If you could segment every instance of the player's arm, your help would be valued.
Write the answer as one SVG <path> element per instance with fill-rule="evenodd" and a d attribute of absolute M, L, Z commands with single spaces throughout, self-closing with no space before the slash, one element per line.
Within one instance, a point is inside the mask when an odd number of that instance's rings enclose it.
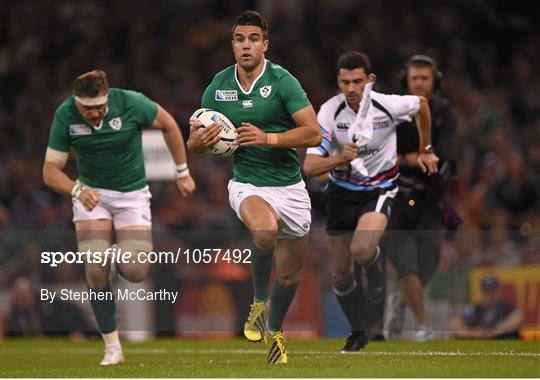
<path fill-rule="evenodd" d="M 66 196 L 71 196 L 71 191 L 75 185 L 75 182 L 68 177 L 63 171 L 63 169 L 67 161 L 69 153 L 56 150 L 48 147 L 46 153 L 43 169 L 43 180 L 46 186 L 59 193 Z"/>
<path fill-rule="evenodd" d="M 267 145 L 282 148 L 307 147 L 315 147 L 320 145 L 322 141 L 322 134 L 317 119 L 316 114 L 312 106 L 310 105 L 292 114 L 292 117 L 296 125 L 296 128 L 280 133 L 276 133 L 273 138 L 271 133 L 266 134 L 267 140 Z"/>
<path fill-rule="evenodd" d="M 358 147 L 353 143 L 349 143 L 344 146 L 341 154 L 327 157 L 321 155 L 317 153 L 312 153 L 308 152 L 305 159 L 303 169 L 305 176 L 319 176 L 329 172 L 337 167 L 345 164 L 355 159 L 358 153 Z M 325 148 L 319 147 L 320 150 Z"/>
<path fill-rule="evenodd" d="M 431 115 L 428 101 L 424 96 L 419 96 L 420 106 L 415 118 L 419 135 L 420 147 L 417 160 L 419 166 L 423 172 L 430 175 L 438 172 L 438 157 L 432 152 L 426 151 L 426 147 L 431 146 Z"/>
<path fill-rule="evenodd" d="M 321 179 L 327 179 L 329 172 L 339 166 L 351 161 L 357 157 L 358 147 L 352 143 L 344 145 L 341 154 L 330 156 L 330 150 L 332 139 L 332 131 L 335 127 L 335 122 L 333 117 L 333 113 L 329 108 L 329 102 L 322 105 L 317 116 L 317 120 L 321 130 L 322 138 L 320 146 L 308 148 L 306 157 L 304 161 L 303 169 L 305 176 L 322 177 Z"/>
<path fill-rule="evenodd" d="M 240 127 L 237 128 L 238 134 L 237 142 L 242 146 L 270 146 L 278 148 L 289 148 L 312 147 L 320 145 L 322 140 L 322 136 L 314 109 L 310 104 L 291 115 L 297 127 L 281 133 L 266 133 L 261 130 L 249 122 L 242 122 Z"/>
<path fill-rule="evenodd" d="M 46 153 L 46 155 L 42 173 L 45 185 L 57 192 L 66 196 L 80 199 L 87 211 L 91 211 L 99 202 L 99 194 L 93 189 L 86 188 L 79 184 L 77 184 L 65 174 L 63 170 L 68 158 L 68 152 L 58 151 L 48 146 Z"/>
<path fill-rule="evenodd" d="M 157 105 L 157 113 L 154 121 L 151 126 L 152 129 L 161 130 L 169 150 L 176 165 L 186 164 L 187 161 L 183 138 L 176 122 L 172 116 L 163 108 L 159 105 Z"/>
<path fill-rule="evenodd" d="M 189 172 L 183 138 L 180 132 L 178 125 L 172 116 L 163 108 L 159 105 L 157 105 L 157 114 L 151 126 L 152 129 L 161 130 L 168 148 L 174 161 L 177 166 L 177 186 L 182 196 L 190 196 L 195 189 L 195 184 Z"/>

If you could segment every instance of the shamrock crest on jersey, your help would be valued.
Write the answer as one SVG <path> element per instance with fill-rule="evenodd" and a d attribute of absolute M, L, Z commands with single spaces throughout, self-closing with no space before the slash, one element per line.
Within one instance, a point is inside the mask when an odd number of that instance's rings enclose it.
<path fill-rule="evenodd" d="M 114 130 L 117 131 L 121 129 L 122 127 L 122 121 L 120 117 L 118 117 L 111 119 L 109 122 L 110 127 Z"/>
<path fill-rule="evenodd" d="M 265 86 L 264 86 L 259 89 L 260 91 L 260 93 L 263 98 L 267 98 L 271 93 L 272 89 L 272 86 L 271 85 L 267 85 Z"/>

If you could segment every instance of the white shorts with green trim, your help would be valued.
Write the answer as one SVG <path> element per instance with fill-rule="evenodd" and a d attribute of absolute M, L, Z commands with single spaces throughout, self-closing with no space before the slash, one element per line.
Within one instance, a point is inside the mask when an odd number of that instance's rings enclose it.
<path fill-rule="evenodd" d="M 311 223 L 311 202 L 303 181 L 293 185 L 272 187 L 258 187 L 251 184 L 238 182 L 233 179 L 228 183 L 229 199 L 230 205 L 240 219 L 240 206 L 244 199 L 250 196 L 258 196 L 265 200 L 272 207 L 279 218 L 278 223 L 278 239 L 299 238 L 308 235 Z"/>
<path fill-rule="evenodd" d="M 130 226 L 152 226 L 150 204 L 151 194 L 147 185 L 145 187 L 139 190 L 128 192 L 122 192 L 106 189 L 94 188 L 99 194 L 100 200 L 97 206 L 90 212 L 86 210 L 79 199 L 73 200 L 73 222 L 88 220 L 108 219 L 112 221 L 115 229 L 124 228 Z"/>

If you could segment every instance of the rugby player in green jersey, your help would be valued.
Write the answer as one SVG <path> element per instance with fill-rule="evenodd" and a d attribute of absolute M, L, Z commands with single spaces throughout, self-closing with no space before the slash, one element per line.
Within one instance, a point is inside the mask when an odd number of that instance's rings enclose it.
<path fill-rule="evenodd" d="M 253 236 L 252 259 L 254 299 L 244 330 L 245 337 L 251 341 L 265 340 L 269 347 L 267 359 L 269 363 L 287 363 L 285 341 L 281 330 L 283 320 L 293 299 L 299 280 L 299 274 L 309 246 L 307 236 L 311 222 L 309 197 L 302 179 L 298 157 L 294 148 L 317 146 L 321 141 L 321 132 L 316 118 L 316 114 L 298 80 L 280 66 L 264 59 L 269 43 L 267 22 L 258 12 L 246 11 L 237 17 L 232 29 L 232 45 L 236 63 L 217 74 L 203 95 L 202 107 L 214 109 L 226 115 L 237 128 L 239 147 L 235 153 L 234 164 L 234 177 L 228 184 L 230 204 Z M 204 129 L 197 120 L 192 120 L 192 127 L 187 144 L 189 149 L 195 152 L 201 152 L 216 142 L 220 127 L 215 124 Z M 276 279 L 270 296 L 268 290 L 274 258 L 276 262 Z"/>
<path fill-rule="evenodd" d="M 190 196 L 195 189 L 195 184 L 189 173 L 183 139 L 176 122 L 166 110 L 140 93 L 116 88 L 109 88 L 105 71 L 96 70 L 80 75 L 74 82 L 73 95 L 64 101 L 56 111 L 52 124 L 43 170 L 44 183 L 54 190 L 73 199 L 73 211 L 79 251 L 101 252 L 104 259 L 111 245 L 114 228 L 119 252 L 131 252 L 135 261 L 116 263 L 117 271 L 130 282 L 142 282 L 148 274 L 149 264 L 136 261 L 137 253 L 152 251 L 150 194 L 146 181 L 142 148 L 142 128 L 148 127 L 162 131 L 169 150 L 177 166 L 177 188 L 183 196 Z M 124 361 L 116 324 L 115 303 L 109 284 L 110 256 L 105 264 L 85 262 L 85 272 L 89 290 L 101 296 L 90 301 L 106 346 L 105 353 L 100 365 L 115 365 Z M 75 181 L 67 176 L 63 169 L 67 161 L 70 148 L 75 152 L 79 178 Z"/>

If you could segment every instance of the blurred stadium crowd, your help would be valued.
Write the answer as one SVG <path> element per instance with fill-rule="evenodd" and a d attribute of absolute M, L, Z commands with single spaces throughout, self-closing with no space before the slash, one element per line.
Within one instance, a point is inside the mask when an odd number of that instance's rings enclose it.
<path fill-rule="evenodd" d="M 0 287 L 7 286 L 21 273 L 39 283 L 82 279 L 81 272 L 65 266 L 45 273 L 37 258 L 40 250 L 76 246 L 71 219 L 71 201 L 46 189 L 41 180 L 41 170 L 51 122 L 56 107 L 70 94 L 74 77 L 95 67 L 107 71 L 111 86 L 142 91 L 173 114 L 187 137 L 189 116 L 199 106 L 203 90 L 215 73 L 234 62 L 230 44 L 230 29 L 234 16 L 245 8 L 260 10 L 270 22 L 268 58 L 286 68 L 300 80 L 316 110 L 325 100 L 336 93 L 335 60 L 342 49 L 358 49 L 368 54 L 378 78 L 377 91 L 402 94 L 397 75 L 406 59 L 414 53 L 433 55 L 444 73 L 445 92 L 460 114 L 456 151 L 458 173 L 450 185 L 448 198 L 463 220 L 459 230 L 451 234 L 443 246 L 441 269 L 479 266 L 540 263 L 540 6 L 536 3 L 473 0 L 439 1 L 435 2 L 390 0 L 385 2 L 344 0 L 284 1 L 232 1 L 210 0 L 186 1 L 108 1 L 0 0 L 0 233 L 2 237 Z M 226 184 L 230 177 L 232 161 L 190 155 L 190 167 L 198 187 L 195 196 L 188 201 L 181 199 L 173 183 L 152 183 L 154 227 L 156 231 L 241 229 L 228 203 Z M 319 182 L 308 181 L 314 205 L 314 230 L 322 232 L 323 212 Z M 310 259 L 310 264 L 322 268 L 328 259 L 323 243 Z M 48 239 L 9 239 L 26 231 L 51 232 Z M 196 277 L 193 268 L 183 271 L 185 276 Z M 179 242 L 163 240 L 158 244 L 174 246 Z M 68 171 L 74 179 L 76 170 L 72 162 Z M 155 272 L 173 269 L 156 267 Z"/>

